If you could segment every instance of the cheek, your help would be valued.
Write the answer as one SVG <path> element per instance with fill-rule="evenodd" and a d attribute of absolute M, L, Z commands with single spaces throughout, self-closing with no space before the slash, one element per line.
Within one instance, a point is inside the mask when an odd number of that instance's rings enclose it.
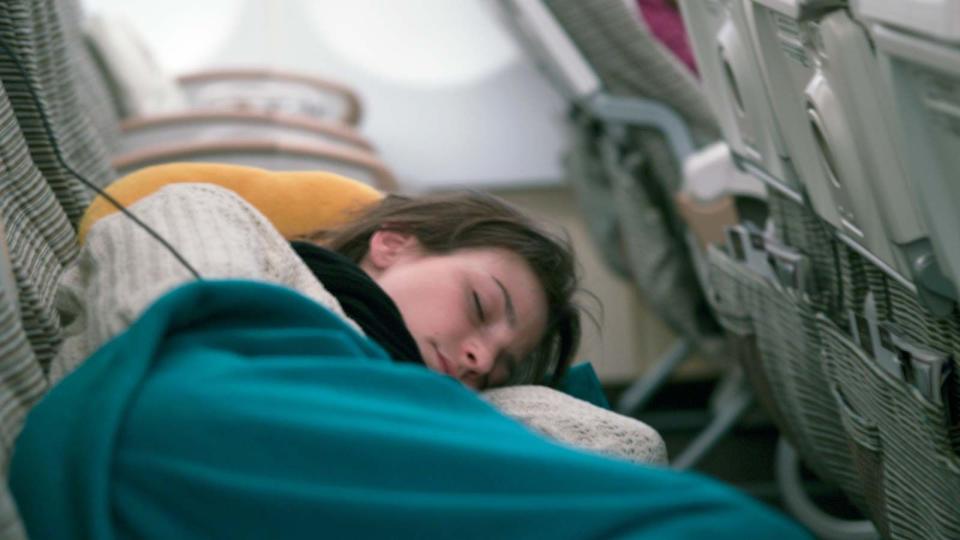
<path fill-rule="evenodd" d="M 446 339 L 455 337 L 470 325 L 464 310 L 464 302 L 457 288 L 431 282 L 418 284 L 410 283 L 402 290 L 397 290 L 394 299 L 409 329 L 417 338 Z"/>

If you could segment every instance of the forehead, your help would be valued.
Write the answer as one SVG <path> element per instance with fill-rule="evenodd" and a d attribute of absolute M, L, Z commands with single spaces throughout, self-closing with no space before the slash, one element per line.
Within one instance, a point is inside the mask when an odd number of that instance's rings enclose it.
<path fill-rule="evenodd" d="M 521 267 L 532 274 L 529 264 L 519 255 L 509 250 L 503 248 L 489 247 L 482 247 L 478 248 L 462 248 L 449 252 L 446 257 L 456 260 L 468 261 L 486 266 L 501 267 L 506 270 L 513 269 L 519 269 Z"/>
<path fill-rule="evenodd" d="M 528 262 L 519 255 L 511 251 L 501 248 L 465 248 L 451 252 L 443 257 L 453 264 L 461 264 L 470 270 L 487 274 L 502 281 L 506 279 L 512 281 L 523 282 L 527 285 L 534 285 L 538 291 L 543 289 Z"/>

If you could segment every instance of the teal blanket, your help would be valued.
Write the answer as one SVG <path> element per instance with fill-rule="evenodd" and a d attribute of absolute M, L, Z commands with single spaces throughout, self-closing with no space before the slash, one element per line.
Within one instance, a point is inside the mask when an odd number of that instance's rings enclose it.
<path fill-rule="evenodd" d="M 646 467 L 575 451 L 550 442 L 503 415 L 456 382 L 418 366 L 392 363 L 378 346 L 350 329 L 335 315 L 293 291 L 255 282 L 226 281 L 189 284 L 162 297 L 131 327 L 102 348 L 35 407 L 16 446 L 11 471 L 11 486 L 31 539 L 358 538 L 644 538 L 779 539 L 808 538 L 800 528 L 733 490 L 699 476 Z"/>

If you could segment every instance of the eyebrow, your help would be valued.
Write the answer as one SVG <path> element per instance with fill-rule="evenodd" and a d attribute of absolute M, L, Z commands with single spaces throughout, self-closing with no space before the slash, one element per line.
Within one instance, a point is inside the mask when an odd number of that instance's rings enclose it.
<path fill-rule="evenodd" d="M 517 319 L 515 310 L 510 293 L 500 281 L 495 276 L 491 276 L 500 289 L 503 295 L 505 303 L 508 322 L 511 327 L 515 327 L 517 323 Z"/>

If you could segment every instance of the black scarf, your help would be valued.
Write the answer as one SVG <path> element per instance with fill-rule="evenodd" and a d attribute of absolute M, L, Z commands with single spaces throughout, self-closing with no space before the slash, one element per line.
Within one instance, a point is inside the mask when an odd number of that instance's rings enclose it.
<path fill-rule="evenodd" d="M 378 343 L 394 360 L 424 364 L 414 339 L 407 328 L 395 303 L 358 265 L 344 256 L 311 243 L 294 241 L 291 246 L 326 289 L 337 298 L 345 313 L 360 326 L 366 335 Z"/>

